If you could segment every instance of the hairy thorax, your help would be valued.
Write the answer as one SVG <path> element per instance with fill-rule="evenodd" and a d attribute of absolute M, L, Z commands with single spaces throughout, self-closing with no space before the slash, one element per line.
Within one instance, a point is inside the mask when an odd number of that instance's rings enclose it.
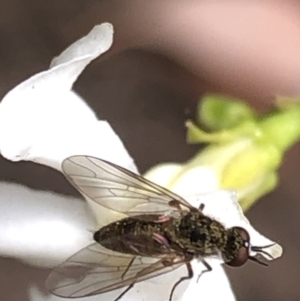
<path fill-rule="evenodd" d="M 185 249 L 185 251 L 195 255 L 195 256 L 200 255 L 200 256 L 216 254 L 220 251 L 222 252 L 226 247 L 227 237 L 226 229 L 218 222 L 213 220 L 199 212 L 191 212 L 186 215 L 180 219 L 174 222 L 174 223 L 170 228 L 166 229 L 167 235 L 170 239 L 173 248 L 178 248 Z"/>

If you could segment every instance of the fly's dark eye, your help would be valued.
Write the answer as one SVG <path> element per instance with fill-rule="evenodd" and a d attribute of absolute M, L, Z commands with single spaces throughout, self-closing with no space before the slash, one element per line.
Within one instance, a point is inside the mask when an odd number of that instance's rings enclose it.
<path fill-rule="evenodd" d="M 240 266 L 246 263 L 246 262 L 249 258 L 249 251 L 250 237 L 248 233 L 244 228 L 239 227 L 235 227 L 231 229 L 233 230 L 231 231 L 238 232 L 243 240 L 243 245 L 237 244 L 234 246 L 238 248 L 238 252 L 235 258 L 232 260 L 226 263 L 227 265 L 232 266 L 236 266 L 234 267 Z M 234 238 L 234 236 L 231 237 Z"/>
<path fill-rule="evenodd" d="M 249 243 L 250 242 L 250 238 L 249 234 L 244 228 L 238 227 L 234 227 L 233 229 L 237 230 L 245 242 Z"/>
<path fill-rule="evenodd" d="M 237 267 L 237 266 L 241 266 L 247 262 L 249 256 L 248 249 L 245 247 L 241 247 L 239 251 L 238 252 L 237 256 L 232 260 L 226 263 L 227 265 Z"/>

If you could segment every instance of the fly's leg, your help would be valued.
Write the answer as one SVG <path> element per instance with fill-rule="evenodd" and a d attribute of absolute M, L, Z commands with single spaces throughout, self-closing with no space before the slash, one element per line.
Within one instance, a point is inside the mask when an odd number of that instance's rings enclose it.
<path fill-rule="evenodd" d="M 124 280 L 124 277 L 128 271 L 134 261 L 136 257 L 132 257 L 131 261 L 129 263 L 124 272 L 121 276 L 121 279 Z"/>
<path fill-rule="evenodd" d="M 134 281 L 113 301 L 117 301 L 121 299 L 134 285 L 137 279 L 148 274 L 154 270 L 154 271 L 156 270 L 155 267 L 157 264 L 160 268 L 162 263 L 165 266 L 171 266 L 173 263 L 174 258 L 164 258 L 159 262 L 155 263 L 155 264 L 144 269 L 136 274 L 136 277 Z M 132 264 L 135 258 L 135 256 L 130 262 L 127 267 L 125 272 L 122 275 L 122 280 Z"/>
<path fill-rule="evenodd" d="M 190 262 L 188 262 L 190 261 L 186 262 L 187 269 L 188 271 L 188 275 L 184 277 L 181 277 L 174 285 L 172 289 L 170 294 L 169 301 L 171 301 L 175 290 L 178 285 L 183 281 L 188 280 L 192 278 L 194 273 L 193 272 Z"/>
<path fill-rule="evenodd" d="M 169 206 L 176 208 L 181 215 L 182 216 L 184 216 L 185 212 L 182 210 L 181 206 L 182 206 L 186 207 L 189 211 L 194 212 L 199 212 L 199 210 L 198 209 L 193 207 L 189 207 L 177 200 L 173 200 L 169 202 Z"/>
<path fill-rule="evenodd" d="M 202 202 L 199 207 L 199 211 L 202 212 L 204 210 L 205 206 Z"/>
<path fill-rule="evenodd" d="M 159 244 L 163 245 L 168 248 L 170 247 L 170 246 L 166 238 L 161 235 L 157 233 L 153 233 L 153 239 L 159 243 Z"/>
<path fill-rule="evenodd" d="M 169 202 L 169 205 L 176 208 L 181 213 L 179 214 L 184 215 L 184 213 L 181 207 L 181 205 L 184 206 L 180 202 L 176 200 L 173 200 Z M 198 209 L 193 207 L 189 207 L 185 206 L 186 207 L 190 210 L 188 211 L 195 212 L 200 212 L 198 211 L 202 212 L 204 209 L 205 205 L 202 203 L 201 203 Z"/>
<path fill-rule="evenodd" d="M 129 285 L 126 290 L 121 293 L 114 301 L 118 301 L 119 300 L 133 287 L 135 283 L 133 283 Z"/>
<path fill-rule="evenodd" d="M 201 261 L 205 267 L 207 269 L 203 271 L 201 271 L 201 272 L 198 276 L 197 280 L 197 284 L 200 278 L 204 273 L 212 271 L 212 267 L 203 259 Z"/>
<path fill-rule="evenodd" d="M 173 200 L 169 202 L 169 205 L 172 207 L 176 208 L 179 212 L 182 217 L 184 215 L 184 213 L 181 207 L 180 206 L 180 202 L 176 200 Z"/>
<path fill-rule="evenodd" d="M 113 301 L 117 301 L 119 300 L 134 286 L 134 282 L 132 283 L 127 287 L 125 291 L 124 291 Z M 135 257 L 133 257 L 129 263 L 121 277 L 122 280 L 124 280 L 124 277 L 130 268 L 135 259 Z"/>

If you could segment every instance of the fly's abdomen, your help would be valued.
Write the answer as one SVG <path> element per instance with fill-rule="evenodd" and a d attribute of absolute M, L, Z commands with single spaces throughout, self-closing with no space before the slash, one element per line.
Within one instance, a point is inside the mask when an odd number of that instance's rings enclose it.
<path fill-rule="evenodd" d="M 137 219 L 127 218 L 105 226 L 94 233 L 94 239 L 103 246 L 111 250 L 124 253 L 136 255 L 145 255 L 149 256 L 154 255 L 164 254 L 168 251 L 166 247 L 167 241 L 165 245 L 161 243 L 156 239 L 157 235 L 162 237 L 162 223 L 145 222 Z"/>

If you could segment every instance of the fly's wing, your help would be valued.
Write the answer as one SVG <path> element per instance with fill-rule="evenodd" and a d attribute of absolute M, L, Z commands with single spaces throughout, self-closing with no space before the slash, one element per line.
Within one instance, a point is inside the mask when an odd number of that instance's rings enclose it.
<path fill-rule="evenodd" d="M 180 204 L 182 210 L 188 210 L 193 208 L 189 203 L 182 198 L 166 189 L 147 180 L 145 178 L 112 163 L 96 158 L 85 156 L 75 156 L 66 159 L 62 165 L 62 169 L 66 177 L 79 192 L 84 196 L 92 200 L 100 205 L 112 210 L 131 216 L 146 214 L 168 215 L 174 212 L 178 213 L 178 209 L 169 205 L 169 202 L 175 200 Z"/>
<path fill-rule="evenodd" d="M 184 258 L 171 255 L 171 262 L 169 256 L 159 257 L 152 257 L 134 256 L 116 252 L 107 249 L 96 243 L 81 250 L 51 272 L 46 283 L 47 288 L 54 294 L 61 297 L 75 298 L 95 295 L 107 292 L 128 286 L 131 284 L 145 280 L 174 270 L 178 268 L 185 263 Z"/>

